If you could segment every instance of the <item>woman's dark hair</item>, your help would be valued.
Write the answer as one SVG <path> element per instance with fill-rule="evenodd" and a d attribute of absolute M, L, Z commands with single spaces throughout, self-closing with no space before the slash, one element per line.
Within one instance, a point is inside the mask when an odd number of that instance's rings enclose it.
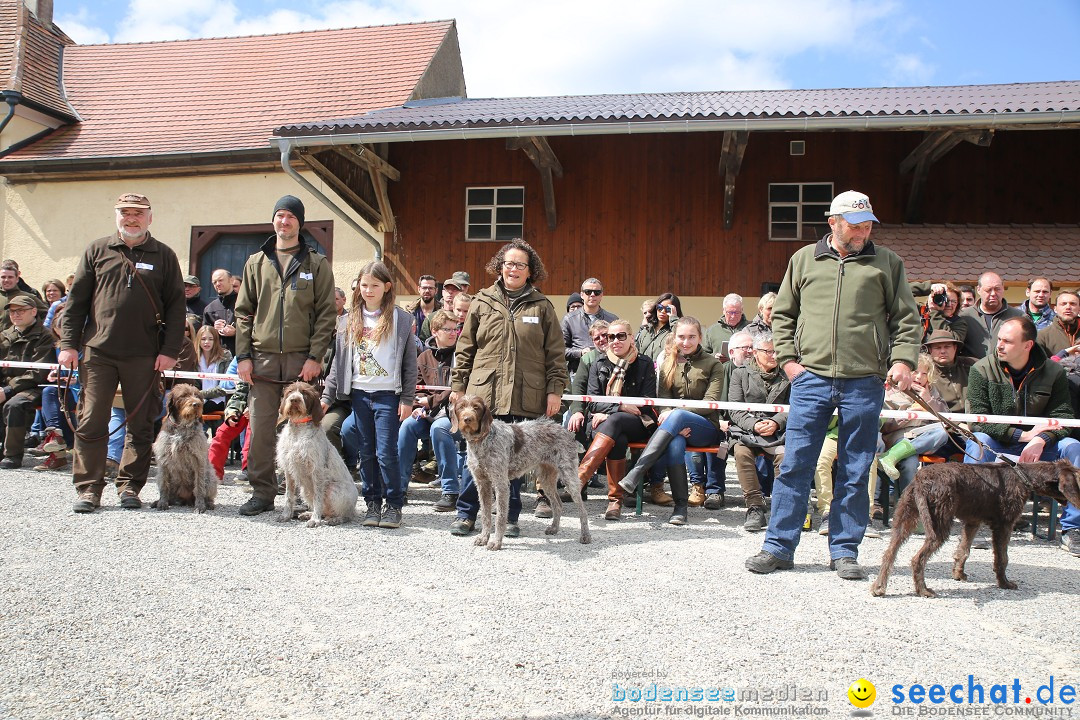
<path fill-rule="evenodd" d="M 516 249 L 525 252 L 529 258 L 529 282 L 535 285 L 541 282 L 547 278 L 546 270 L 542 261 L 533 247 L 527 242 L 518 237 L 503 246 L 498 251 L 485 266 L 486 271 L 497 278 L 501 277 L 502 264 L 507 251 Z"/>
<path fill-rule="evenodd" d="M 669 299 L 674 306 L 679 317 L 683 315 L 681 307 L 681 302 L 675 294 L 669 292 L 665 292 L 658 296 L 654 303 L 653 307 L 649 313 L 649 327 L 654 329 L 658 326 L 657 307 L 664 301 Z"/>

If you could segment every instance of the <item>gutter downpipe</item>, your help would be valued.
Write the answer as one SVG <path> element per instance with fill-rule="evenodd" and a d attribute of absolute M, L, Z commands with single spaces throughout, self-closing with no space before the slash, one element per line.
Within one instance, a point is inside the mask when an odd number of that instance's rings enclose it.
<path fill-rule="evenodd" d="M 279 146 L 281 154 L 281 167 L 288 174 L 300 185 L 317 198 L 348 225 L 355 230 L 375 248 L 375 260 L 382 261 L 383 257 L 383 251 L 381 243 L 348 215 L 335 203 L 299 173 L 291 167 L 290 157 L 292 146 L 291 139 L 287 138 L 273 139 Z"/>
<path fill-rule="evenodd" d="M 9 105 L 6 117 L 0 123 L 0 132 L 1 134 L 6 126 L 14 116 L 16 106 L 22 101 L 22 94 L 17 91 L 9 90 L 3 91 L 4 101 Z"/>

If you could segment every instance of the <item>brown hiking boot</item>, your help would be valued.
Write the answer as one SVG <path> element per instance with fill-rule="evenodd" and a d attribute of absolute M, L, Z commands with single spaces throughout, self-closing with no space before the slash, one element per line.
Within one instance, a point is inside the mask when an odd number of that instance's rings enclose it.
<path fill-rule="evenodd" d="M 655 505 L 662 506 L 672 506 L 674 503 L 672 498 L 668 493 L 664 491 L 662 484 L 650 484 L 648 488 L 648 493 L 647 497 L 648 501 Z"/>
<path fill-rule="evenodd" d="M 73 505 L 73 511 L 76 513 L 91 513 L 100 506 L 100 493 L 93 490 L 88 489 L 80 492 L 77 499 Z"/>
<path fill-rule="evenodd" d="M 699 483 L 694 483 L 691 488 L 688 500 L 688 505 L 694 507 L 700 507 L 704 505 L 705 499 L 704 485 Z"/>

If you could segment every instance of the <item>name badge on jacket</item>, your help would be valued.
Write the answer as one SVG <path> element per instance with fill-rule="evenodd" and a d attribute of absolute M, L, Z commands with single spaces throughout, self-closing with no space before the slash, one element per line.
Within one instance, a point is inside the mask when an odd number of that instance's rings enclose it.
<path fill-rule="evenodd" d="M 522 318 L 523 322 L 527 324 L 539 324 L 539 317 L 535 316 L 526 316 Z"/>

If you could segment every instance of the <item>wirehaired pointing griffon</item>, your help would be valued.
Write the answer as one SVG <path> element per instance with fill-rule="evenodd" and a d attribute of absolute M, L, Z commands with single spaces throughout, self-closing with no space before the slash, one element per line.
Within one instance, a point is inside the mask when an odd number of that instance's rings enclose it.
<path fill-rule="evenodd" d="M 562 507 L 556 485 L 560 478 L 580 511 L 580 542 L 584 544 L 591 542 L 586 509 L 580 495 L 580 483 L 577 476 L 577 444 L 573 434 L 546 418 L 510 424 L 495 420 L 483 399 L 476 396 L 462 396 L 451 407 L 452 431 L 460 430 L 467 443 L 467 464 L 473 476 L 479 494 L 482 531 L 474 543 L 492 550 L 500 550 L 507 523 L 510 480 L 535 470 L 537 477 L 537 487 L 544 491 L 552 506 L 553 520 L 544 534 L 555 535 L 559 529 Z M 497 510 L 494 536 L 492 539 L 491 505 L 493 491 Z"/>
<path fill-rule="evenodd" d="M 285 388 L 279 410 L 279 422 L 286 421 L 277 441 L 276 461 L 285 478 L 285 505 L 280 520 L 284 522 L 292 519 L 296 504 L 296 492 L 299 484 L 304 501 L 311 507 L 311 511 L 300 514 L 299 519 L 307 521 L 307 527 L 316 527 L 323 524 L 334 525 L 349 521 L 354 517 L 358 495 L 356 486 L 340 455 L 332 446 L 320 426 L 323 413 L 319 394 L 309 383 L 297 382 Z"/>
<path fill-rule="evenodd" d="M 1080 506 L 1079 470 L 1066 459 L 1053 462 L 1022 463 L 1015 467 L 1003 463 L 983 464 L 939 463 L 923 466 L 899 500 L 894 518 L 892 539 L 883 557 L 880 571 L 871 589 L 873 595 L 883 597 L 899 546 L 913 533 L 917 522 L 922 522 L 926 535 L 924 542 L 911 561 L 916 592 L 923 597 L 937 596 L 925 583 L 925 568 L 928 560 L 949 537 L 953 518 L 959 518 L 964 524 L 960 543 L 955 554 L 952 575 L 955 580 L 967 581 L 964 568 L 972 543 L 981 524 L 985 523 L 991 527 L 994 553 L 993 565 L 999 588 L 1016 589 L 1017 585 L 1006 578 L 1007 546 L 1013 529 L 1023 510 L 1026 500 L 1032 493 Z"/>
<path fill-rule="evenodd" d="M 208 441 L 202 425 L 203 401 L 196 387 L 186 384 L 178 384 L 171 390 L 167 404 L 167 411 L 159 434 L 153 445 L 153 451 L 157 461 L 159 498 L 150 505 L 164 512 L 172 504 L 193 505 L 197 514 L 213 508 L 217 492 L 217 478 L 208 460 Z"/>

